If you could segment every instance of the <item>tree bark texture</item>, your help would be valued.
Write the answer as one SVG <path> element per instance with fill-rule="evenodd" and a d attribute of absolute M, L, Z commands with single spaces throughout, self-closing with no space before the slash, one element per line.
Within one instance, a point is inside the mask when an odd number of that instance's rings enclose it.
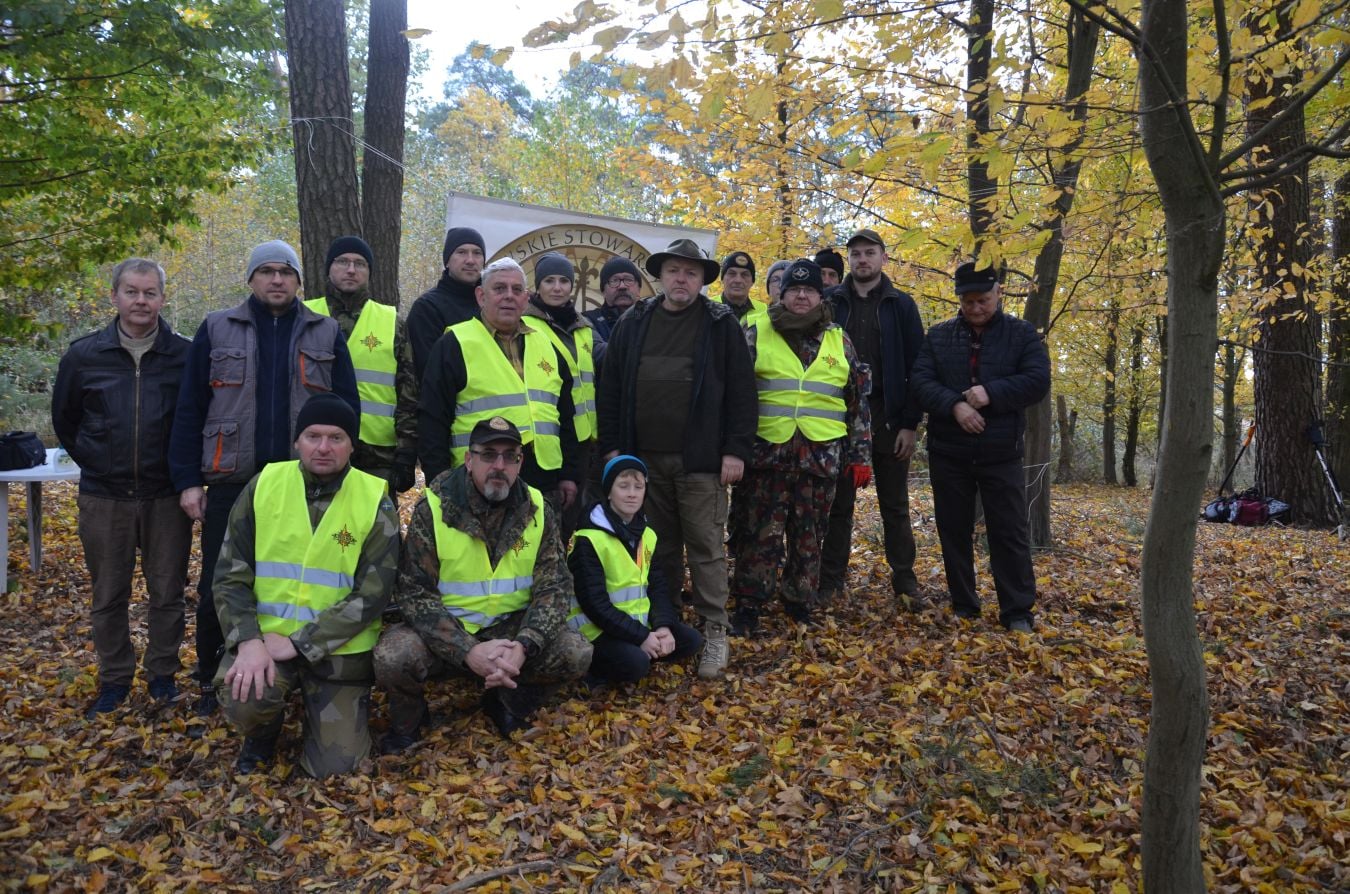
<path fill-rule="evenodd" d="M 1224 209 L 1209 158 L 1196 137 L 1184 99 L 1187 91 L 1188 11 L 1186 0 L 1142 0 L 1139 57 L 1141 139 L 1164 208 L 1167 236 L 1168 363 L 1165 417 L 1141 565 L 1142 615 L 1152 695 L 1143 787 L 1141 850 L 1145 890 L 1152 894 L 1194 894 L 1205 890 L 1200 844 L 1199 808 L 1201 775 L 1209 722 L 1204 664 L 1197 631 L 1193 584 L 1195 531 L 1212 453 L 1213 366 L 1217 329 L 1217 279 L 1224 251 Z"/>
<path fill-rule="evenodd" d="M 1239 353 L 1235 345 L 1227 344 L 1223 346 L 1221 358 L 1222 380 L 1222 406 L 1221 410 L 1222 430 L 1222 468 L 1219 473 L 1226 475 L 1236 462 L 1238 446 L 1241 434 L 1240 420 L 1237 408 L 1236 392 L 1242 368 L 1245 352 Z"/>
<path fill-rule="evenodd" d="M 1321 410 L 1320 315 L 1310 295 L 1306 269 L 1313 252 L 1306 164 L 1250 198 L 1258 216 L 1256 248 L 1259 275 L 1264 293 L 1257 306 L 1259 344 L 1253 356 L 1255 409 L 1257 423 L 1256 486 L 1262 494 L 1289 502 L 1295 523 L 1330 524 L 1335 517 L 1325 479 L 1306 434 Z M 1261 107 L 1249 111 L 1248 132 L 1255 132 L 1288 107 L 1302 74 L 1296 67 L 1288 75 L 1252 80 L 1247 84 L 1249 99 Z M 1252 156 L 1257 165 L 1279 157 L 1307 143 L 1302 112 L 1271 133 Z M 1278 13 L 1281 32 L 1289 27 L 1284 13 Z"/>
<path fill-rule="evenodd" d="M 1122 459 L 1122 474 L 1124 486 L 1137 487 L 1136 462 L 1142 414 L 1141 374 L 1142 370 L 1143 336 L 1142 323 L 1131 326 L 1130 367 L 1125 444 Z"/>
<path fill-rule="evenodd" d="M 354 148 L 351 95 L 343 2 L 339 0 L 288 0 L 285 9 L 287 50 L 303 273 L 306 296 L 322 295 L 326 284 L 325 256 L 329 245 L 337 236 L 362 234 Z"/>
<path fill-rule="evenodd" d="M 407 30 L 407 0 L 371 0 L 370 13 L 366 103 L 364 112 L 365 148 L 362 159 L 362 228 L 376 261 L 371 273 L 370 291 L 375 300 L 394 306 L 400 303 L 399 282 L 405 124 L 404 118 L 410 59 L 409 41 L 401 32 Z"/>
<path fill-rule="evenodd" d="M 1056 399 L 1060 448 L 1059 461 L 1056 477 L 1056 483 L 1067 483 L 1072 481 L 1074 476 L 1075 438 L 1077 411 L 1069 412 L 1066 399 L 1062 394 L 1057 394 Z"/>
<path fill-rule="evenodd" d="M 1119 328 L 1120 310 L 1113 300 L 1109 311 L 1106 335 L 1107 340 L 1105 349 L 1102 414 L 1102 441 L 1103 483 L 1115 486 L 1118 482 L 1116 470 L 1115 418 L 1117 403 L 1117 380 L 1119 345 Z"/>
<path fill-rule="evenodd" d="M 1333 263 L 1332 292 L 1332 310 L 1328 317 L 1328 355 L 1330 362 L 1327 378 L 1327 421 L 1328 458 L 1336 477 L 1343 488 L 1350 477 L 1350 171 L 1337 178 L 1334 188 L 1333 234 L 1331 250 Z"/>
<path fill-rule="evenodd" d="M 982 157 L 992 128 L 988 100 L 990 86 L 989 77 L 992 54 L 992 22 L 994 14 L 994 0 L 971 0 L 970 18 L 967 30 L 968 49 L 966 94 L 967 108 L 966 141 L 968 173 L 968 203 L 971 229 L 975 239 L 976 255 L 980 250 L 985 236 L 991 228 L 993 220 L 992 206 L 998 183 L 989 177 L 987 161 Z"/>

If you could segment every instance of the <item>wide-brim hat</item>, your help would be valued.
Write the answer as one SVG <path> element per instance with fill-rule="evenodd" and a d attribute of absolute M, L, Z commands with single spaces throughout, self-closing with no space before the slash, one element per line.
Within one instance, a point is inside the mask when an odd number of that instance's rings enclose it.
<path fill-rule="evenodd" d="M 672 241 L 664 251 L 650 255 L 645 263 L 645 269 L 652 277 L 659 277 L 664 260 L 674 258 L 696 261 L 704 267 L 704 285 L 717 281 L 720 275 L 721 268 L 717 261 L 712 259 L 692 240 L 686 238 Z"/>

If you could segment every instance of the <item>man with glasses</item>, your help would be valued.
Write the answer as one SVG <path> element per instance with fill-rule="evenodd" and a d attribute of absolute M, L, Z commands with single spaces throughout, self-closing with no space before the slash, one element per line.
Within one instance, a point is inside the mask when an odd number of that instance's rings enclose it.
<path fill-rule="evenodd" d="M 328 279 L 324 296 L 304 301 L 305 306 L 316 313 L 336 319 L 344 336 L 355 367 L 360 404 L 360 432 L 351 463 L 358 469 L 386 480 L 393 492 L 405 492 L 415 484 L 416 444 L 416 415 L 419 384 L 414 371 L 414 360 L 404 327 L 395 307 L 372 300 L 368 289 L 373 260 L 372 248 L 358 236 L 341 236 L 332 243 L 327 254 Z"/>
<path fill-rule="evenodd" d="M 588 311 L 583 314 L 593 325 L 598 342 L 607 342 L 614 325 L 622 314 L 638 300 L 641 290 L 641 282 L 639 270 L 633 262 L 620 256 L 613 256 L 601 267 L 600 282 L 604 303 L 601 307 Z M 601 361 L 601 357 L 597 354 L 597 366 Z"/>
<path fill-rule="evenodd" d="M 554 510 L 519 475 L 525 458 L 522 431 L 500 414 L 474 424 L 462 465 L 430 482 L 414 510 L 400 562 L 395 597 L 405 622 L 384 630 L 374 652 L 376 681 L 387 691 L 391 725 L 380 746 L 384 754 L 403 752 L 417 741 L 429 720 L 424 683 L 456 677 L 482 683 L 482 708 L 504 737 L 525 726 L 553 684 L 579 679 L 589 667 L 592 645 L 565 624 L 571 606 L 572 586 Z"/>
<path fill-rule="evenodd" d="M 477 295 L 481 316 L 453 326 L 433 348 L 422 382 L 418 419 L 419 459 L 427 481 L 465 461 L 471 433 L 479 422 L 498 415 L 510 420 L 521 432 L 525 454 L 519 474 L 527 484 L 546 494 L 560 512 L 576 499 L 581 476 L 574 418 L 573 381 L 567 361 L 543 330 L 521 320 L 528 298 L 523 269 L 509 257 L 492 262 L 484 271 Z"/>
<path fill-rule="evenodd" d="M 202 524 L 196 636 L 197 676 L 202 691 L 195 710 L 200 718 L 213 714 L 218 706 L 214 681 L 224 642 L 213 599 L 213 579 L 232 506 L 249 480 L 268 463 L 294 458 L 297 415 L 311 395 L 333 392 L 359 412 L 356 378 L 350 354 L 337 321 L 310 311 L 296 298 L 301 284 L 299 258 L 289 245 L 276 239 L 253 248 L 245 273 L 252 294 L 236 307 L 209 313 L 192 339 L 178 396 L 169 452 L 170 475 L 184 513 Z"/>

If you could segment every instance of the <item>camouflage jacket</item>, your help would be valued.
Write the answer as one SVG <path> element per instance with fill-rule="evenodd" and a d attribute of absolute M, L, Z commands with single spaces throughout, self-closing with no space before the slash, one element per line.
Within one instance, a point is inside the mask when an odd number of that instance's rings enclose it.
<path fill-rule="evenodd" d="M 397 445 L 393 447 L 371 445 L 359 440 L 351 463 L 359 469 L 384 477 L 397 461 L 412 467 L 416 461 L 417 437 L 417 417 L 420 383 L 416 375 L 411 345 L 407 337 L 405 320 L 401 317 L 396 322 L 393 350 L 396 364 L 395 388 L 397 393 L 394 420 Z M 343 293 L 329 280 L 327 294 L 329 313 L 338 323 L 344 339 L 349 338 L 357 322 L 361 310 L 370 298 L 369 292 Z"/>
<path fill-rule="evenodd" d="M 416 630 L 432 653 L 452 666 L 462 666 L 469 651 L 479 642 L 499 638 L 526 640 L 541 650 L 563 630 L 574 590 L 553 509 L 545 503 L 543 537 L 536 560 L 529 605 L 519 613 L 472 635 L 446 610 L 439 592 L 440 566 L 430 505 L 424 495 L 414 508 L 399 569 L 395 595 L 404 620 Z M 441 499 L 444 523 L 486 543 L 494 567 L 519 540 L 535 511 L 524 482 L 518 480 L 502 504 L 491 504 L 473 487 L 463 465 L 441 474 L 427 486 Z"/>
<path fill-rule="evenodd" d="M 400 525 L 397 511 L 391 499 L 383 497 L 375 523 L 364 544 L 354 577 L 356 584 L 349 595 L 321 613 L 318 618 L 290 637 L 300 655 L 312 663 L 325 659 L 382 614 L 392 593 L 398 567 Z M 260 638 L 254 589 L 256 526 L 253 504 L 258 479 L 256 475 L 244 488 L 233 507 L 214 579 L 214 601 L 228 650 L 233 652 L 242 641 Z M 325 482 L 303 472 L 311 526 L 316 527 L 341 485 L 344 476 Z"/>
<path fill-rule="evenodd" d="M 871 416 L 869 402 L 866 398 L 870 391 L 871 372 L 867 365 L 861 361 L 847 333 L 843 336 L 844 353 L 850 367 L 844 394 L 846 409 L 845 421 L 848 431 L 846 437 L 827 442 L 810 441 L 799 430 L 784 444 L 772 444 L 756 436 L 750 465 L 755 468 L 800 472 L 823 477 L 836 477 L 845 465 L 871 465 Z M 814 361 L 821 347 L 824 329 L 803 335 L 796 350 L 804 368 Z M 757 328 L 752 324 L 745 327 L 748 344 L 753 361 L 757 356 Z"/>

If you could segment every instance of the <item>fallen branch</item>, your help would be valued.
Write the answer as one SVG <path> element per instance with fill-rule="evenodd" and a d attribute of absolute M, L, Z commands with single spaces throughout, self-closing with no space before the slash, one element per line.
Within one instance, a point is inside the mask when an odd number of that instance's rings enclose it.
<path fill-rule="evenodd" d="M 920 815 L 920 811 L 912 811 L 883 825 L 864 830 L 851 838 L 847 843 L 842 853 L 829 863 L 815 878 L 812 882 L 811 887 L 815 887 L 841 862 L 847 857 L 856 843 L 868 836 L 894 827 L 905 821 L 913 819 Z"/>
<path fill-rule="evenodd" d="M 454 892 L 467 891 L 484 883 L 504 876 L 551 870 L 557 865 L 555 861 L 549 860 L 541 860 L 522 863 L 510 866 L 501 867 L 464 878 L 448 887 L 446 892 Z"/>

